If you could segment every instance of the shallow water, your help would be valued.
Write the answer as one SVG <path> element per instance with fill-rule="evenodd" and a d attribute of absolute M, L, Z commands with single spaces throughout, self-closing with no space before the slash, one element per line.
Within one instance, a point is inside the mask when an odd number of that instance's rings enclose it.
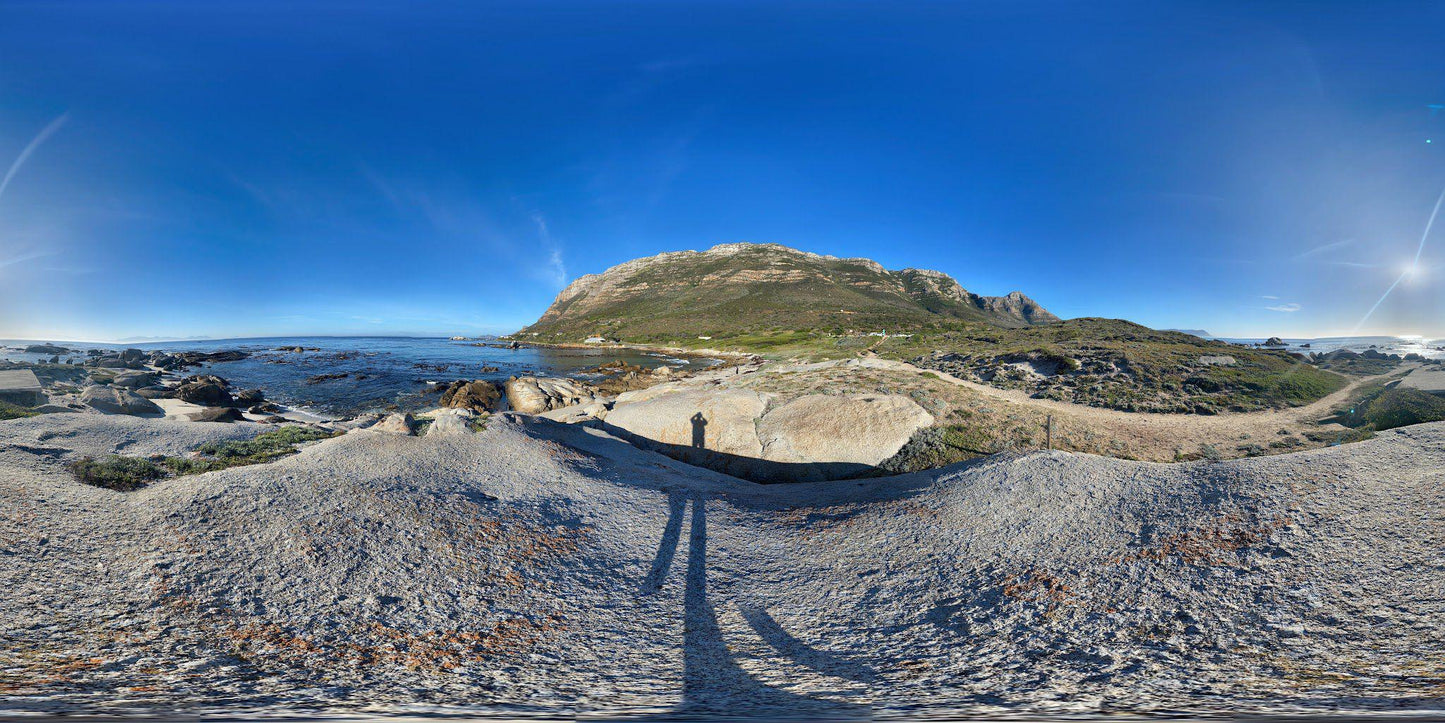
<path fill-rule="evenodd" d="M 339 415 L 394 409 L 413 411 L 436 405 L 436 397 L 427 393 L 431 383 L 468 379 L 504 380 L 511 376 L 535 375 L 587 377 L 585 370 L 616 359 L 642 367 L 708 365 L 712 360 L 680 359 L 661 354 L 615 349 L 564 349 L 524 348 L 515 350 L 485 345 L 496 341 L 455 341 L 439 338 L 381 337 L 280 337 L 250 339 L 121 344 L 59 342 L 60 346 L 80 351 L 65 358 L 85 359 L 85 350 L 133 348 L 190 351 L 244 350 L 253 353 L 247 360 L 209 364 L 187 370 L 188 374 L 211 373 L 229 380 L 235 388 L 261 388 L 270 399 L 317 413 Z M 5 340 L 0 356 L 10 361 L 46 361 L 50 355 L 25 353 L 13 350 L 35 341 Z M 309 378 L 325 374 L 346 374 L 343 378 L 308 383 Z M 284 346 L 300 346 L 320 351 L 286 352 L 275 350 Z M 496 367 L 498 371 L 483 371 L 483 367 Z"/>

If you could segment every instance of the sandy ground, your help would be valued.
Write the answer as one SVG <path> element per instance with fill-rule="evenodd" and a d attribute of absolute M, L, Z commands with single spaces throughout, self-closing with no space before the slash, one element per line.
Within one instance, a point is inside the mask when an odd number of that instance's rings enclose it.
<path fill-rule="evenodd" d="M 963 466 L 895 478 L 763 487 L 692 468 L 586 429 L 521 418 L 494 418 L 484 432 L 406 438 L 360 429 L 273 463 L 163 481 L 134 493 L 78 485 L 62 465 L 81 454 L 179 454 L 207 440 L 255 435 L 267 425 L 197 423 L 58 413 L 0 423 L 0 708 L 7 712 L 429 712 L 548 715 L 725 715 L 865 717 L 1187 711 L 1442 711 L 1445 699 L 1445 423 L 1406 428 L 1354 445 L 1257 459 L 1163 465 L 1057 452 L 998 456 Z"/>

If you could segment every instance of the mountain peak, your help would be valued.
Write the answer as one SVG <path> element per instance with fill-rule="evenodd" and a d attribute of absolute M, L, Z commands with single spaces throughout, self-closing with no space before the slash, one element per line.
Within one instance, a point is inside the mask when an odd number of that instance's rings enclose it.
<path fill-rule="evenodd" d="M 595 335 L 642 340 L 747 332 L 760 329 L 825 329 L 839 332 L 918 327 L 952 319 L 1014 327 L 1055 322 L 1059 319 L 1018 291 L 1003 297 L 980 296 L 964 289 L 953 277 L 939 271 L 910 268 L 892 272 L 871 259 L 838 257 L 797 250 L 778 243 L 722 243 L 703 251 L 668 252 L 619 264 L 601 273 L 582 276 L 568 285 L 538 321 L 520 332 L 554 341 L 578 340 Z"/>

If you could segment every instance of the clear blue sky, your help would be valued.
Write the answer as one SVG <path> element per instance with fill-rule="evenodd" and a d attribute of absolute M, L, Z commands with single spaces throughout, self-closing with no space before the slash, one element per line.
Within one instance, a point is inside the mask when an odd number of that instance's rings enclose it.
<path fill-rule="evenodd" d="M 504 332 L 534 320 L 568 279 L 639 256 L 735 241 L 778 242 L 807 250 L 947 271 L 979 294 L 1023 290 L 1061 316 L 1119 316 L 1157 327 L 1196 327 L 1227 335 L 1320 335 L 1350 332 L 1393 282 L 1402 279 L 1361 331 L 1445 335 L 1445 227 L 1426 242 L 1417 273 L 1404 278 L 1445 178 L 1445 101 L 1445 3 L 682 2 L 324 3 L 0 1 L 0 167 L 14 171 L 0 196 L 0 336 L 99 339 L 133 336 Z"/>

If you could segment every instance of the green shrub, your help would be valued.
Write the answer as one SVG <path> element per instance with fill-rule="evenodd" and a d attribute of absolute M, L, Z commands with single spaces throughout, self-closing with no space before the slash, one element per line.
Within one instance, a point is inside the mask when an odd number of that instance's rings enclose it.
<path fill-rule="evenodd" d="M 1380 431 L 1416 424 L 1445 420 L 1445 399 L 1415 388 L 1398 386 L 1388 387 L 1378 384 L 1372 384 L 1364 387 L 1357 393 L 1350 406 L 1340 412 L 1337 421 L 1347 426 L 1360 428 L 1367 427 Z"/>
<path fill-rule="evenodd" d="M 180 476 L 204 473 L 228 468 L 269 462 L 295 452 L 298 444 L 333 437 L 338 433 L 297 426 L 289 426 L 261 434 L 252 439 L 206 443 L 194 450 L 203 457 L 166 457 L 155 460 L 134 457 L 112 456 L 98 461 L 90 457 L 71 463 L 68 467 L 82 483 L 125 491 L 137 489 L 152 481 L 172 475 Z"/>
<path fill-rule="evenodd" d="M 6 402 L 0 401 L 0 420 L 7 420 L 35 416 L 39 413 L 33 410 Z"/>
<path fill-rule="evenodd" d="M 166 476 L 166 470 L 149 459 L 133 457 L 109 456 L 99 460 L 88 456 L 79 460 L 71 462 L 67 466 L 80 482 L 90 485 L 120 491 L 132 491 L 140 488 L 155 480 Z"/>
<path fill-rule="evenodd" d="M 879 465 L 877 469 L 886 474 L 900 474 L 937 468 L 989 455 L 997 451 L 994 441 L 975 426 L 956 424 L 942 427 L 933 427 L 919 430 L 899 452 Z"/>

